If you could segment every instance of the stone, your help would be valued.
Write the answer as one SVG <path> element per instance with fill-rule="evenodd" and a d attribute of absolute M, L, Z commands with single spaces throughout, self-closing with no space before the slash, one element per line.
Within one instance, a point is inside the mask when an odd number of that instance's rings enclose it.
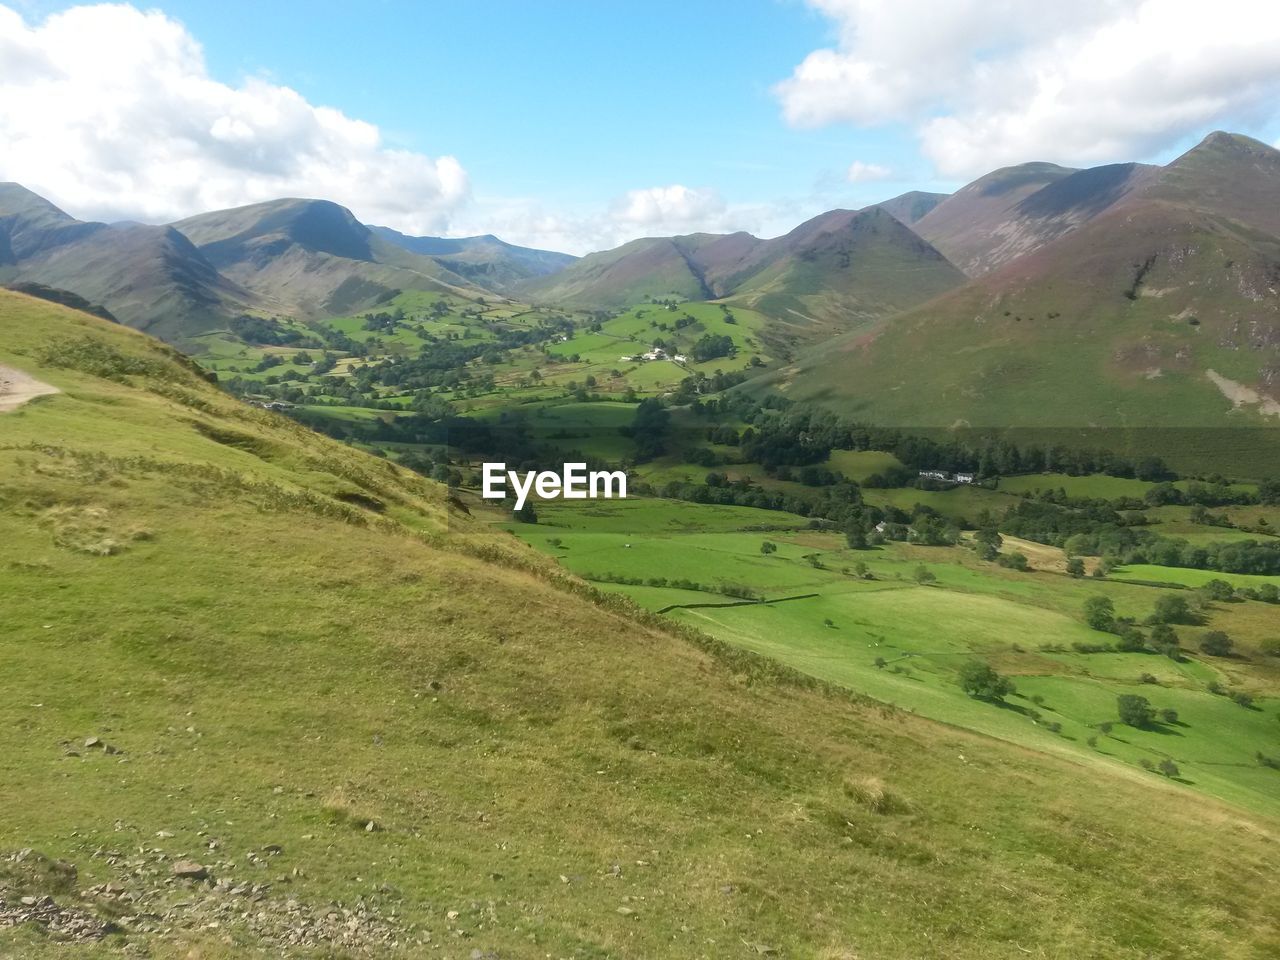
<path fill-rule="evenodd" d="M 89 736 L 84 742 L 84 748 L 93 748 L 102 746 L 102 742 L 100 738 L 95 736 Z"/>
<path fill-rule="evenodd" d="M 181 879 L 202 880 L 208 878 L 208 871 L 206 867 L 194 860 L 177 860 L 173 865 L 172 870 L 173 875 Z"/>

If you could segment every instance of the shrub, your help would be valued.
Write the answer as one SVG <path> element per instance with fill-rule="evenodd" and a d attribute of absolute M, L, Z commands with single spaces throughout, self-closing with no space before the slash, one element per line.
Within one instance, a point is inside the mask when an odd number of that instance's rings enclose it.
<path fill-rule="evenodd" d="M 1123 694 L 1117 697 L 1117 705 L 1119 718 L 1123 723 L 1136 728 L 1144 728 L 1150 726 L 1155 716 L 1153 708 L 1147 698 L 1132 694 Z"/>
<path fill-rule="evenodd" d="M 1109 597 L 1101 596 L 1087 598 L 1084 604 L 1084 613 L 1086 622 L 1091 628 L 1101 631 L 1109 631 L 1114 627 L 1115 615 L 1114 603 Z"/>
<path fill-rule="evenodd" d="M 1159 772 L 1168 777 L 1172 778 L 1180 776 L 1180 770 L 1174 761 L 1166 758 L 1160 762 L 1158 766 Z"/>
<path fill-rule="evenodd" d="M 1176 724 L 1178 721 L 1178 714 L 1176 710 L 1171 708 L 1165 708 L 1160 711 L 1160 716 L 1163 722 L 1170 724 Z"/>
<path fill-rule="evenodd" d="M 1166 594 L 1157 599 L 1154 610 L 1149 620 L 1152 624 L 1187 624 L 1195 622 L 1191 609 L 1185 596 Z"/>
<path fill-rule="evenodd" d="M 1199 645 L 1201 651 L 1209 655 L 1219 657 L 1226 657 L 1231 655 L 1233 644 L 1232 640 L 1224 631 L 1210 631 L 1203 636 Z"/>

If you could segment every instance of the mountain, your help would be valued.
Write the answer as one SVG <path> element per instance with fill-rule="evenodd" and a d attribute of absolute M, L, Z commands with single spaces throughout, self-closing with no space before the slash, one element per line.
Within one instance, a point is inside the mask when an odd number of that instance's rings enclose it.
<path fill-rule="evenodd" d="M 814 218 L 783 237 L 770 241 L 765 259 L 747 276 L 734 279 L 732 298 L 771 316 L 784 319 L 803 341 L 861 327 L 929 299 L 961 283 L 965 278 L 944 256 L 882 208 L 873 207 L 858 212 L 840 211 Z"/>
<path fill-rule="evenodd" d="M 0 415 L 0 519 L 4 684 L 0 726 L 11 731 L 0 761 L 7 805 L 1 835 L 0 898 L 6 920 L 36 908 L 89 945 L 69 946 L 32 924 L 0 924 L 0 954 L 41 960 L 73 953 L 271 957 L 358 957 L 460 956 L 744 956 L 917 958 L 944 950 L 954 960 L 1023 956 L 1256 956 L 1275 940 L 1274 822 L 1122 764 L 1035 752 L 846 694 L 605 595 L 451 504 L 446 488 L 218 392 L 177 352 L 135 332 L 55 304 L 0 290 L 0 364 L 61 390 Z"/>
<path fill-rule="evenodd" d="M 810 399 L 877 422 L 912 427 L 1125 428 L 1131 441 L 1160 447 L 1172 460 L 1208 462 L 1207 444 L 1257 444 L 1250 458 L 1260 472 L 1280 471 L 1276 427 L 1280 427 L 1280 242 L 1275 205 L 1262 199 L 1280 197 L 1280 153 L 1253 140 L 1216 134 L 1164 168 L 1106 167 L 1072 173 L 1053 171 L 1051 183 L 1023 196 L 1005 212 L 1065 228 L 1055 239 L 1045 235 L 1021 256 L 881 326 L 873 335 L 842 337 L 753 389 L 778 389 L 797 399 Z M 921 228 L 952 201 L 945 201 L 916 225 Z M 1194 443 L 1178 430 L 1195 431 Z"/>
<path fill-rule="evenodd" d="M 917 222 L 951 195 L 947 194 L 919 191 L 911 191 L 875 205 L 885 210 L 901 222 L 910 225 Z"/>
<path fill-rule="evenodd" d="M 132 224 L 119 226 L 79 221 L 19 184 L 0 184 L 0 280 L 28 282 L 70 291 L 87 301 L 100 304 L 123 322 L 176 342 L 224 323 L 226 316 L 262 305 L 260 297 L 226 278 L 181 233 L 169 227 Z"/>
<path fill-rule="evenodd" d="M 970 276 L 978 276 L 1034 250 L 1096 216 L 1148 181 L 1157 168 L 1139 164 L 1119 164 L 1083 170 L 1073 170 L 1046 163 L 1028 163 L 998 170 L 979 179 L 944 200 L 916 222 L 912 227 Z"/>
<path fill-rule="evenodd" d="M 414 254 L 362 225 L 347 209 L 329 201 L 290 198 L 197 215 L 174 224 L 222 274 L 258 294 L 281 303 L 286 311 L 305 317 L 347 313 L 368 305 L 394 289 L 421 289 L 470 295 L 476 292 L 469 282 L 432 258 Z"/>
<path fill-rule="evenodd" d="M 558 273 L 521 284 L 515 290 L 536 301 L 580 306 L 617 308 L 650 298 L 729 299 L 762 311 L 776 320 L 775 339 L 814 339 L 880 318 L 926 300 L 964 280 L 963 275 L 932 247 L 884 209 L 873 207 L 861 211 L 833 210 L 806 221 L 784 236 L 763 241 L 744 232 L 725 235 L 704 234 L 636 240 L 610 251 L 590 254 Z"/>
<path fill-rule="evenodd" d="M 520 281 L 557 272 L 579 259 L 573 255 L 509 244 L 492 235 L 459 238 L 417 237 L 406 235 L 387 227 L 373 226 L 369 229 L 375 234 L 412 253 L 432 258 L 455 273 L 487 289 L 502 291 Z"/>

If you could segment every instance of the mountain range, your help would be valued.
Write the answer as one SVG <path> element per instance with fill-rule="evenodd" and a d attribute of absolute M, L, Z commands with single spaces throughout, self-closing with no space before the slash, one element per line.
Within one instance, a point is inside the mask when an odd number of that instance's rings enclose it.
<path fill-rule="evenodd" d="M 1118 165 L 1076 172 L 1034 163 L 989 174 L 942 202 L 913 226 L 973 277 L 970 281 L 867 332 L 839 337 L 755 385 L 899 425 L 948 427 L 959 425 L 1186 427 L 1258 426 L 1276 422 L 1280 402 L 1280 151 L 1246 137 L 1216 133 L 1165 167 Z"/>
<path fill-rule="evenodd" d="M 110 224 L 79 221 L 19 184 L 0 183 L 0 281 L 34 283 L 65 290 L 103 306 L 125 323 L 180 345 L 242 313 L 294 315 L 301 318 L 348 313 L 374 303 L 392 291 L 403 289 L 440 290 L 473 299 L 574 260 L 568 255 L 513 246 L 492 237 L 453 239 L 406 236 L 386 228 L 365 226 L 343 207 L 325 200 L 283 199 L 194 216 L 170 225 Z"/>
<path fill-rule="evenodd" d="M 993 171 L 950 195 L 913 192 L 862 209 L 828 211 L 773 239 L 743 232 L 643 238 L 581 258 L 508 244 L 491 235 L 465 238 L 414 237 L 359 222 L 349 210 L 325 200 L 284 199 L 202 214 L 165 226 L 80 222 L 18 184 L 0 184 L 0 282 L 26 282 L 67 290 L 131 325 L 182 346 L 242 313 L 313 318 L 354 313 L 405 289 L 437 291 L 466 299 L 508 300 L 605 311 L 659 299 L 715 300 L 752 308 L 769 319 L 760 336 L 780 364 L 742 389 L 772 391 L 903 426 L 1070 425 L 1253 425 L 1275 422 L 1280 404 L 1280 152 L 1249 137 L 1218 132 L 1166 166 L 1126 163 L 1079 170 L 1036 161 Z"/>

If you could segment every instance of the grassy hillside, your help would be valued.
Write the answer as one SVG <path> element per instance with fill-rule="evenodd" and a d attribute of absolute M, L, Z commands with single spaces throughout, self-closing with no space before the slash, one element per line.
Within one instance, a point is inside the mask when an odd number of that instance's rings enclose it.
<path fill-rule="evenodd" d="M 790 251 L 735 284 L 733 299 L 780 320 L 792 341 L 811 342 L 823 339 L 823 335 L 856 329 L 931 298 L 961 284 L 965 278 L 958 269 L 886 211 L 874 208 L 854 214 L 836 228 L 793 240 Z"/>
<path fill-rule="evenodd" d="M 4 606 L 0 850 L 36 852 L 0 856 L 0 956 L 65 956 L 39 924 L 6 925 L 33 910 L 91 939 L 109 918 L 119 930 L 78 948 L 78 956 L 478 956 L 1111 957 L 1261 957 L 1277 951 L 1276 822 L 1143 773 L 1032 752 L 847 697 L 627 609 L 551 568 L 508 537 L 484 535 L 446 505 L 444 489 L 217 393 L 174 353 L 139 335 L 43 301 L 0 292 L 0 361 L 62 389 L 0 417 L 0 532 L 7 547 L 0 582 Z M 208 880 L 175 877 L 182 858 L 196 860 Z"/>
<path fill-rule="evenodd" d="M 1224 463 L 1252 475 L 1277 473 L 1275 377 L 1280 365 L 1280 302 L 1268 285 L 1280 252 L 1280 241 L 1226 219 L 1151 200 L 1137 206 L 1118 207 L 1041 250 L 893 320 L 872 337 L 846 336 L 776 375 L 770 384 L 793 398 L 814 400 L 881 423 L 918 427 L 1033 427 L 1064 440 L 1073 428 L 1114 428 L 1124 434 L 1118 444 L 1164 454 L 1191 470 L 1208 470 Z M 1092 445 L 1119 447 L 1096 439 Z"/>

